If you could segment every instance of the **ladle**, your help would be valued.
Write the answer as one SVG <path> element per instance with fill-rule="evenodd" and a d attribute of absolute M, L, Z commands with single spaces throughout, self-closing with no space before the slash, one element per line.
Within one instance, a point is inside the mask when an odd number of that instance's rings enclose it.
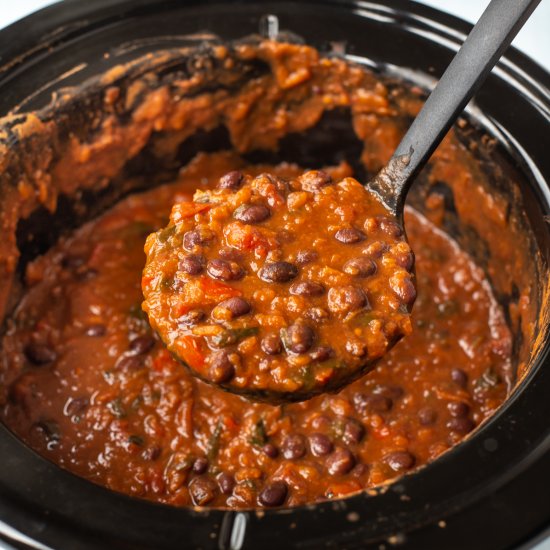
<path fill-rule="evenodd" d="M 355 181 L 344 181 L 334 186 L 325 172 L 309 172 L 287 184 L 265 174 L 255 179 L 235 172 L 222 177 L 218 190 L 198 192 L 193 203 L 181 203 L 173 208 L 170 226 L 149 237 L 146 246 L 148 261 L 144 274 L 145 308 L 154 327 L 170 350 L 200 378 L 253 399 L 272 402 L 299 401 L 320 393 L 337 390 L 366 373 L 410 328 L 409 316 L 415 294 L 412 257 L 401 230 L 406 194 L 418 173 L 540 0 L 492 0 L 441 78 L 384 169 L 364 188 Z M 288 197 L 300 195 L 316 225 L 299 226 Z M 324 243 L 313 269 L 299 267 L 298 252 L 314 248 L 314 241 Z M 339 215 L 331 217 L 331 212 L 345 211 L 352 202 L 357 226 L 330 229 Z M 384 259 L 369 257 L 369 232 L 385 247 Z M 324 318 L 308 316 L 313 308 L 326 313 Z M 329 268 L 340 275 L 319 276 Z M 322 203 L 325 196 L 332 196 L 332 202 Z M 178 263 L 179 275 L 170 271 Z M 238 202 L 245 194 L 247 204 Z M 240 246 L 247 238 L 250 246 Z M 279 304 L 287 304 L 282 314 Z"/>

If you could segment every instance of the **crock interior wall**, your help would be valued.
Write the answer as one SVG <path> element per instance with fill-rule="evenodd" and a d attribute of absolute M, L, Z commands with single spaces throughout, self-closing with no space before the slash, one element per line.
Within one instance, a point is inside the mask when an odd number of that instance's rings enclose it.
<path fill-rule="evenodd" d="M 492 281 L 496 296 L 506 312 L 514 335 L 516 364 L 528 363 L 536 332 L 527 328 L 541 315 L 542 291 L 547 285 L 546 258 L 549 243 L 536 240 L 547 239 L 544 232 L 537 231 L 545 222 L 523 175 L 516 171 L 500 147 L 480 145 L 480 132 L 469 126 L 457 133 L 463 143 L 477 142 L 476 154 L 488 190 L 506 200 L 508 225 L 502 237 L 517 243 L 523 261 L 502 265 L 491 255 L 491 243 L 486 242 L 471 216 L 466 223 L 453 206 L 453 189 L 440 187 L 434 190 L 423 174 L 419 177 L 409 197 L 409 204 L 425 212 L 426 198 L 433 192 L 444 193 L 446 210 L 443 225 L 488 273 L 506 272 L 509 284 L 503 284 L 502 279 Z M 213 151 L 231 148 L 228 131 L 222 126 L 200 130 L 180 143 L 174 156 L 157 157 L 154 146 L 159 134 L 153 133 L 144 148 L 133 157 L 128 154 L 123 169 L 108 180 L 78 180 L 70 193 L 61 193 L 53 211 L 35 201 L 21 210 L 15 231 L 2 237 L 16 240 L 19 257 L 16 271 L 0 281 L 0 291 L 9 289 L 9 300 L 3 318 L 7 320 L 23 291 L 22 277 L 27 263 L 53 245 L 59 237 L 99 214 L 126 194 L 167 182 L 175 176 L 179 167 L 187 162 L 199 151 Z M 105 88 L 105 80 L 98 77 L 89 81 L 63 98 L 58 98 L 37 114 L 45 124 L 38 132 L 28 131 L 28 116 L 21 115 L 1 121 L 0 128 L 4 150 L 0 196 L 4 197 L 17 186 L 21 173 L 33 180 L 44 146 L 52 147 L 52 159 L 60 158 L 66 149 L 68 137 L 72 132 L 84 140 L 96 131 Z M 253 161 L 295 161 L 309 168 L 338 162 L 344 158 L 355 168 L 357 176 L 364 180 L 372 172 L 360 163 L 361 144 L 353 133 L 349 113 L 343 110 L 326 113 L 318 124 L 307 131 L 307 140 L 292 134 L 283 138 L 277 151 L 249 151 L 244 155 Z M 209 52 L 201 48 L 169 55 L 166 59 L 143 58 L 126 67 L 111 85 L 115 84 L 125 90 L 138 79 L 147 82 L 148 89 L 155 89 L 177 78 L 187 77 L 196 70 L 198 57 L 202 59 L 200 66 L 212 70 Z M 236 85 L 269 68 L 260 64 L 236 64 L 226 81 Z M 531 304 L 522 317 L 510 315 L 510 306 L 515 307 L 522 292 L 530 296 Z M 119 122 L 124 125 L 138 106 L 140 101 L 121 114 Z M 223 80 L 218 66 L 213 73 L 217 81 Z M 59 184 L 51 172 L 49 185 L 55 187 Z M 0 202 L 0 217 L 5 215 L 4 203 Z"/>

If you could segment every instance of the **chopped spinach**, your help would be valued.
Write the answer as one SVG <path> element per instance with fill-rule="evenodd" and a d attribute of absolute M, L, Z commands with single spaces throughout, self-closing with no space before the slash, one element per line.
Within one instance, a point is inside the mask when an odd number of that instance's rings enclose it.
<path fill-rule="evenodd" d="M 475 382 L 475 387 L 481 389 L 487 389 L 495 387 L 503 381 L 500 376 L 491 365 Z"/>
<path fill-rule="evenodd" d="M 176 230 L 176 226 L 172 225 L 163 229 L 157 233 L 157 240 L 162 243 L 166 242 L 167 240 L 175 234 Z"/>
<path fill-rule="evenodd" d="M 356 315 L 349 321 L 349 325 L 353 327 L 363 327 L 368 326 L 370 322 L 377 319 L 378 317 L 376 313 L 372 311 L 362 311 Z"/>
<path fill-rule="evenodd" d="M 128 438 L 129 443 L 131 443 L 137 446 L 143 446 L 144 442 L 144 440 L 141 436 L 132 434 Z"/>
<path fill-rule="evenodd" d="M 123 406 L 121 398 L 118 397 L 107 403 L 107 408 L 115 418 L 120 419 L 126 417 L 126 412 Z"/>
<path fill-rule="evenodd" d="M 222 423 L 220 419 L 217 424 L 208 442 L 207 451 L 207 459 L 211 460 L 215 459 L 219 451 L 221 432 L 222 434 Z"/>
<path fill-rule="evenodd" d="M 174 283 L 174 277 L 166 275 L 164 275 L 161 280 L 160 285 L 161 288 L 165 290 L 171 290 Z"/>
<path fill-rule="evenodd" d="M 449 317 L 459 312 L 459 304 L 454 300 L 447 300 L 437 305 L 438 316 L 443 317 Z"/>
<path fill-rule="evenodd" d="M 262 446 L 266 444 L 268 439 L 265 428 L 264 421 L 261 419 L 256 422 L 254 426 L 251 434 L 249 438 L 249 442 L 253 445 Z"/>
<path fill-rule="evenodd" d="M 301 367 L 298 372 L 298 376 L 303 383 L 306 390 L 307 390 L 313 387 L 315 382 L 314 373 L 314 369 L 312 364 L 308 364 Z"/>
<path fill-rule="evenodd" d="M 259 331 L 259 327 L 244 327 L 246 328 L 228 329 L 225 330 L 219 334 L 212 337 L 212 343 L 217 347 L 225 347 L 236 343 L 244 339 L 257 334 Z"/>

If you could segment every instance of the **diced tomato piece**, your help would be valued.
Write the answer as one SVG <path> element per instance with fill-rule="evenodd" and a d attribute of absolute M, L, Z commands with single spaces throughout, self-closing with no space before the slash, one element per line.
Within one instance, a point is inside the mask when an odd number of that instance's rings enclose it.
<path fill-rule="evenodd" d="M 172 317 L 177 319 L 199 305 L 216 304 L 226 299 L 242 295 L 241 291 L 221 282 L 213 280 L 205 276 L 203 276 L 187 282 L 184 288 L 183 294 L 179 302 L 172 305 L 171 310 Z"/>
<path fill-rule="evenodd" d="M 182 202 L 174 205 L 171 212 L 170 216 L 170 220 L 174 223 L 178 223 L 184 219 L 191 217 L 198 213 L 207 211 L 212 208 L 213 205 L 206 203 Z"/>
<path fill-rule="evenodd" d="M 154 277 L 144 275 L 142 278 L 142 289 L 146 289 L 151 282 L 154 278 Z"/>
<path fill-rule="evenodd" d="M 166 349 L 161 349 L 153 360 L 152 369 L 157 372 L 162 372 L 166 366 L 170 366 L 170 363 L 174 361 L 172 357 Z"/>
<path fill-rule="evenodd" d="M 278 245 L 275 237 L 264 232 L 257 228 L 236 222 L 230 224 L 225 228 L 224 233 L 228 243 L 232 247 L 242 251 L 257 251 L 261 256 L 265 256 L 269 251 L 275 249 Z"/>
<path fill-rule="evenodd" d="M 171 313 L 174 318 L 179 318 L 188 313 L 194 306 L 195 305 L 183 302 L 179 302 L 173 305 L 172 306 Z"/>
<path fill-rule="evenodd" d="M 232 416 L 226 415 L 225 415 L 223 419 L 223 422 L 226 429 L 230 431 L 233 431 L 237 429 L 239 425 Z"/>
<path fill-rule="evenodd" d="M 221 282 L 213 280 L 207 277 L 201 277 L 199 280 L 200 287 L 204 294 L 206 299 L 213 299 L 215 302 L 222 301 L 235 296 L 239 296 L 243 293 L 241 291 Z"/>
<path fill-rule="evenodd" d="M 189 335 L 185 335 L 178 338 L 174 344 L 177 356 L 182 358 L 189 366 L 195 369 L 201 369 L 205 363 L 205 357 L 201 349 L 199 339 Z"/>

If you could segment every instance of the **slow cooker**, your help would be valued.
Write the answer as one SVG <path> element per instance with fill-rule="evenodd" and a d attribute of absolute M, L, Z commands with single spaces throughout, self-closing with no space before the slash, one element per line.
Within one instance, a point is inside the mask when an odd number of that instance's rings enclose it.
<path fill-rule="evenodd" d="M 550 402 L 547 397 L 550 387 L 548 324 L 546 307 L 550 245 L 550 158 L 547 153 L 547 138 L 550 125 L 550 75 L 518 51 L 510 49 L 475 98 L 466 115 L 474 127 L 494 137 L 505 167 L 517 174 L 518 190 L 503 189 L 494 175 L 495 192 L 509 195 L 510 209 L 521 208 L 529 249 L 524 252 L 532 256 L 533 299 L 537 306 L 536 334 L 526 350 L 518 343 L 516 352 L 530 362 L 528 368 L 501 409 L 472 435 L 436 461 L 382 489 L 336 501 L 268 512 L 179 509 L 131 498 L 94 485 L 67 472 L 34 453 L 4 427 L 0 425 L 0 534 L 7 544 L 21 548 L 155 548 L 368 548 L 503 548 L 528 546 L 550 527 Z M 465 22 L 422 5 L 404 0 L 371 1 L 335 0 L 285 2 L 136 0 L 65 1 L 40 11 L 1 31 L 0 114 L 13 113 L 3 126 L 2 143 L 13 153 L 0 185 L 0 202 L 15 175 L 18 155 L 33 144 L 9 132 L 25 112 L 46 107 L 53 96 L 117 65 L 166 48 L 199 45 L 205 41 L 234 40 L 256 33 L 299 40 L 347 58 L 388 76 L 400 78 L 428 90 L 447 65 L 471 28 Z M 123 192 L 113 188 L 102 195 L 90 193 L 67 198 L 51 216 L 39 210 L 27 213 L 18 223 L 17 237 L 23 263 L 48 249 L 58 236 L 112 204 Z M 74 106 L 63 113 L 68 127 L 87 123 Z M 212 146 L 198 139 L 193 146 L 199 149 Z M 515 327 L 516 336 L 519 340 L 522 327 Z"/>

